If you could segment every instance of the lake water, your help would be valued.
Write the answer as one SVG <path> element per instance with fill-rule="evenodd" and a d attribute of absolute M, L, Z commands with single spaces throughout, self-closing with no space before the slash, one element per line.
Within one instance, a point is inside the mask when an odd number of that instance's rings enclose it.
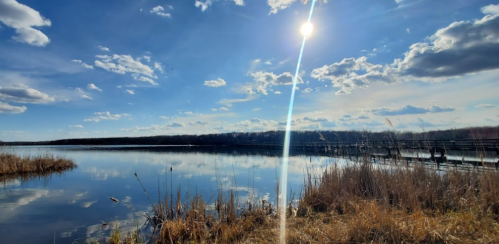
<path fill-rule="evenodd" d="M 158 189 L 163 194 L 166 190 L 170 195 L 170 188 L 175 192 L 180 186 L 183 199 L 200 194 L 208 204 L 213 203 L 214 199 L 209 199 L 221 189 L 236 191 L 240 205 L 249 200 L 265 199 L 276 203 L 276 184 L 280 175 L 281 151 L 204 147 L 106 147 L 62 146 L 60 147 L 6 147 L 1 150 L 22 155 L 36 155 L 48 153 L 67 157 L 72 159 L 78 164 L 78 168 L 59 175 L 31 180 L 24 182 L 20 179 L 12 179 L 0 182 L 0 243 L 55 243 L 75 243 L 85 243 L 85 240 L 101 239 L 108 235 L 111 228 L 102 228 L 101 221 L 119 225 L 122 230 L 133 230 L 144 223 L 145 219 L 120 203 L 114 203 L 109 198 L 113 197 L 132 206 L 140 211 L 151 211 L 152 207 L 140 184 L 134 176 L 135 172 L 155 203 L 158 198 Z M 293 189 L 298 197 L 306 170 L 321 172 L 324 167 L 343 161 L 335 158 L 318 156 L 292 155 L 289 160 L 288 191 Z"/>

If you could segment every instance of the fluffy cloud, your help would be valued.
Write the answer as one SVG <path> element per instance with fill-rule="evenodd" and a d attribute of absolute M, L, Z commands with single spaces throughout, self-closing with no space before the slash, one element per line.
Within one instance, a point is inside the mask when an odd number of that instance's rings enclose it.
<path fill-rule="evenodd" d="M 346 58 L 339 62 L 323 66 L 323 67 L 314 69 L 311 73 L 311 77 L 322 81 L 329 80 L 332 82 L 333 86 L 340 89 L 335 94 L 349 94 L 353 88 L 358 87 L 366 88 L 368 84 L 374 81 L 382 81 L 388 83 L 394 82 L 394 79 L 383 71 L 383 66 L 379 65 L 375 65 L 368 62 L 366 57 L 361 57 L 359 58 Z"/>
<path fill-rule="evenodd" d="M 94 62 L 95 66 L 99 67 L 111 72 L 122 74 L 130 73 L 134 79 L 145 82 L 147 82 L 153 85 L 158 85 L 153 79 L 158 78 L 154 74 L 154 69 L 140 61 L 140 58 L 135 59 L 129 55 L 119 55 L 115 54 L 111 56 L 107 55 L 95 55 L 99 59 Z"/>
<path fill-rule="evenodd" d="M 286 9 L 287 8 L 292 4 L 298 0 L 268 0 L 267 2 L 271 9 L 269 14 L 275 14 L 280 10 Z M 318 1 L 321 2 L 326 3 L 329 1 L 327 0 L 321 0 L 323 1 Z M 308 1 L 304 1 L 305 5 L 307 2 Z"/>
<path fill-rule="evenodd" d="M 166 13 L 164 8 L 161 6 L 157 6 L 153 8 L 150 12 L 151 13 L 158 15 L 162 17 L 171 18 L 171 14 L 170 13 Z"/>
<path fill-rule="evenodd" d="M 204 82 L 205 87 L 206 86 L 213 87 L 219 87 L 224 86 L 226 85 L 226 81 L 220 78 L 219 78 L 215 80 L 209 80 Z"/>
<path fill-rule="evenodd" d="M 383 116 L 394 116 L 401 115 L 418 114 L 435 113 L 450 112 L 455 111 L 455 108 L 449 107 L 437 106 L 433 105 L 427 108 L 411 106 L 412 105 L 405 105 L 405 106 L 389 108 L 388 107 L 372 108 L 366 109 L 366 112 L 370 112 L 374 114 L 374 115 Z"/>
<path fill-rule="evenodd" d="M 165 119 L 165 120 L 170 118 L 166 116 L 159 116 L 160 119 Z"/>
<path fill-rule="evenodd" d="M 201 8 L 202 13 L 203 12 L 206 11 L 209 6 L 210 6 L 215 2 L 220 1 L 218 0 L 207 0 L 203 2 L 203 1 L 196 0 L 195 3 L 195 7 Z M 240 6 L 244 6 L 244 0 L 224 0 L 227 1 L 233 1 L 236 5 Z"/>
<path fill-rule="evenodd" d="M 73 128 L 83 128 L 83 125 L 71 125 L 68 127 Z"/>
<path fill-rule="evenodd" d="M 33 104 L 47 103 L 55 101 L 55 98 L 37 90 L 24 86 L 15 86 L 17 87 L 4 88 L 0 86 L 0 100 L 11 102 L 24 103 L 35 103 Z"/>
<path fill-rule="evenodd" d="M 448 26 L 439 30 L 433 35 L 428 38 L 432 43 L 421 42 L 412 45 L 402 61 L 398 65 L 401 75 L 407 75 L 415 77 L 431 78 L 461 76 L 460 75 L 499 68 L 499 33 L 499 5 L 490 5 L 482 8 L 482 12 L 487 15 L 481 19 L 473 21 L 465 21 L 455 22 Z"/>
<path fill-rule="evenodd" d="M 125 117 L 130 117 L 131 115 L 126 113 L 120 114 L 112 114 L 109 112 L 95 112 L 94 114 L 95 116 L 84 119 L 85 122 L 98 122 L 104 120 L 118 120 Z"/>
<path fill-rule="evenodd" d="M 135 95 L 134 90 L 126 90 L 126 94 L 127 93 L 131 95 L 134 95 L 134 93 Z"/>
<path fill-rule="evenodd" d="M 27 109 L 27 107 L 23 106 L 13 106 L 6 103 L 0 102 L 0 113 L 10 113 L 14 114 L 21 113 L 25 112 Z"/>
<path fill-rule="evenodd" d="M 29 7 L 14 0 L 0 0 L 0 21 L 5 24 L 5 25 L 15 29 L 17 36 L 13 36 L 13 40 L 35 46 L 45 46 L 51 41 L 45 34 L 38 30 L 33 28 L 34 27 L 51 26 L 51 21 L 41 16 L 39 12 Z"/>
<path fill-rule="evenodd" d="M 96 90 L 100 92 L 104 91 L 96 86 L 97 85 L 92 84 L 88 84 L 87 87 L 87 89 L 92 90 Z"/>
<path fill-rule="evenodd" d="M 275 14 L 280 10 L 285 9 L 291 5 L 293 3 L 297 1 L 298 0 L 268 0 L 268 4 L 271 8 L 270 13 Z"/>
<path fill-rule="evenodd" d="M 499 5 L 489 5 L 481 9 L 485 16 L 481 19 L 473 21 L 465 21 L 455 22 L 446 27 L 439 30 L 427 39 L 431 42 L 419 42 L 410 46 L 403 59 L 396 59 L 392 64 L 384 65 L 378 65 L 367 62 L 367 57 L 342 59 L 342 61 L 314 69 L 311 74 L 312 77 L 321 80 L 330 80 L 335 88 L 340 88 L 335 94 L 348 94 L 356 87 L 366 88 L 371 83 L 377 82 L 390 83 L 416 80 L 428 82 L 434 82 L 443 81 L 449 78 L 487 70 L 499 69 L 499 44 Z"/>
<path fill-rule="evenodd" d="M 253 82 L 248 83 L 243 85 L 238 88 L 239 92 L 244 93 L 251 95 L 259 94 L 268 95 L 267 89 L 274 86 L 283 85 L 292 85 L 294 77 L 289 72 L 285 72 L 279 75 L 269 72 L 258 71 L 250 74 L 253 78 Z M 301 84 L 304 83 L 301 77 L 297 77 L 297 84 Z"/>
<path fill-rule="evenodd" d="M 107 47 L 103 46 L 98 46 L 98 48 L 102 51 L 109 51 L 111 50 Z"/>

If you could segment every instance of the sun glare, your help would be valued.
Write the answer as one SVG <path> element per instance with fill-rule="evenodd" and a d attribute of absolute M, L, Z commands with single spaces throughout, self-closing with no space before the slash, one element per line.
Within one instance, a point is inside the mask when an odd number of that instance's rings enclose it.
<path fill-rule="evenodd" d="M 308 23 L 304 23 L 301 27 L 301 31 L 302 35 L 304 35 L 306 37 L 310 35 L 312 33 L 313 29 L 313 25 L 311 23 L 307 22 Z"/>

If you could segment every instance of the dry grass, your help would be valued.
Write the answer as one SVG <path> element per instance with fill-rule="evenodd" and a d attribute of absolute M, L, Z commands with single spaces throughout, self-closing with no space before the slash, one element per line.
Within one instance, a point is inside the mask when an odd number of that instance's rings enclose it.
<path fill-rule="evenodd" d="M 305 180 L 305 184 L 296 209 L 288 211 L 287 228 L 287 243 L 499 243 L 499 174 L 495 172 L 482 172 L 450 170 L 446 172 L 440 172 L 417 165 L 413 167 L 378 168 L 369 163 L 359 163 L 340 168 L 334 166 L 326 170 L 322 175 L 315 177 L 309 173 Z M 169 203 L 166 197 L 159 203 L 154 205 L 154 216 L 148 218 L 155 230 L 153 236 L 155 243 L 278 243 L 279 219 L 269 202 L 246 204 L 242 213 L 238 214 L 234 207 L 234 194 L 225 195 L 220 192 L 212 210 L 208 211 L 207 206 L 200 197 L 196 197 L 185 206 L 179 202 Z"/>
<path fill-rule="evenodd" d="M 308 174 L 303 194 L 300 200 L 297 213 L 298 218 L 290 220 L 288 235 L 289 243 L 301 243 L 305 242 L 326 243 L 336 242 L 343 243 L 499 243 L 499 174 L 495 172 L 483 172 L 450 170 L 443 173 L 417 165 L 412 168 L 399 167 L 387 169 L 378 168 L 369 163 L 349 165 L 344 168 L 331 167 L 317 179 Z"/>
<path fill-rule="evenodd" d="M 78 166 L 73 161 L 73 160 L 57 156 L 57 157 L 49 154 L 33 156 L 29 156 L 21 157 L 17 155 L 8 153 L 3 153 L 3 151 L 0 155 L 0 175 L 21 174 L 36 173 L 40 173 L 44 174 L 48 172 L 61 172 L 68 169 L 72 169 Z"/>
<path fill-rule="evenodd" d="M 133 235 L 129 233 L 125 236 L 116 229 L 112 232 L 108 243 L 114 244 L 123 243 L 143 243 L 136 240 L 142 239 L 159 244 L 166 243 L 233 243 L 238 242 L 244 238 L 248 234 L 262 226 L 268 225 L 275 217 L 275 211 L 270 202 L 263 200 L 260 202 L 247 202 L 243 208 L 237 209 L 236 197 L 234 192 L 230 191 L 225 193 L 220 189 L 214 202 L 209 205 L 205 203 L 201 196 L 197 196 L 190 200 L 185 204 L 181 202 L 180 188 L 178 189 L 174 201 L 165 192 L 156 205 L 150 199 L 153 209 L 152 214 L 144 214 L 147 220 L 142 229 L 152 229 L 152 233 L 140 233 L 139 229 Z M 125 203 L 121 203 L 127 207 L 137 212 L 139 212 Z M 145 188 L 144 193 L 151 199 Z M 138 181 L 142 185 L 138 176 L 136 175 Z"/>

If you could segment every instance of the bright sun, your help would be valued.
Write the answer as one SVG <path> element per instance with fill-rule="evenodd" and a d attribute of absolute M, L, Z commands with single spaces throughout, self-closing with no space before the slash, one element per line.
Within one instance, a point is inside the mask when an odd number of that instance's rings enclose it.
<path fill-rule="evenodd" d="M 313 29 L 313 25 L 310 23 L 308 22 L 304 24 L 301 27 L 301 31 L 302 35 L 304 35 L 306 37 L 310 35 L 312 33 Z"/>

